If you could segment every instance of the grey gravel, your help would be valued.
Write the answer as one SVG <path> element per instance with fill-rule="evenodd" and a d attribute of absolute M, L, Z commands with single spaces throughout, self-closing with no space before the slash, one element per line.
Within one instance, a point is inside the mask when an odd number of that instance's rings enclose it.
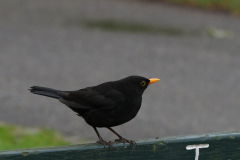
<path fill-rule="evenodd" d="M 161 81 L 150 86 L 145 92 L 141 110 L 135 119 L 124 125 L 115 128 L 123 137 L 134 139 L 191 134 L 197 134 L 236 130 L 240 129 L 239 115 L 240 111 L 240 39 L 239 35 L 240 29 L 240 19 L 236 17 L 217 12 L 206 11 L 153 2 L 130 1 L 96 0 L 71 0 L 67 1 L 59 0 L 5 0 L 0 2 L 0 121 L 3 121 L 29 127 L 42 127 L 55 129 L 68 136 L 83 138 L 93 141 L 98 140 L 94 130 L 72 111 L 56 100 L 31 94 L 27 89 L 34 85 L 49 87 L 64 90 L 71 90 L 99 84 L 106 81 L 115 80 L 131 75 L 139 75 L 151 78 L 160 78 Z M 87 28 L 80 24 L 81 20 L 112 20 L 160 26 L 179 29 L 186 32 L 197 33 L 188 35 L 178 36 L 155 34 L 106 31 L 97 28 L 93 29 Z M 234 32 L 234 37 L 220 39 L 209 37 L 205 31 L 211 26 L 225 30 L 230 30 Z M 99 129 L 105 140 L 114 140 L 115 136 L 106 129 Z"/>

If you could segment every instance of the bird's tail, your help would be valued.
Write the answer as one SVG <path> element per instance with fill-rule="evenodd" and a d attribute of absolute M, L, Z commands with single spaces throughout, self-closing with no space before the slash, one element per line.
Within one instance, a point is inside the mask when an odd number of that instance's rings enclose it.
<path fill-rule="evenodd" d="M 32 89 L 28 89 L 32 92 L 31 93 L 45 96 L 58 99 L 58 98 L 62 98 L 56 93 L 59 91 L 54 89 L 37 86 L 34 86 L 32 87 L 30 88 Z"/>

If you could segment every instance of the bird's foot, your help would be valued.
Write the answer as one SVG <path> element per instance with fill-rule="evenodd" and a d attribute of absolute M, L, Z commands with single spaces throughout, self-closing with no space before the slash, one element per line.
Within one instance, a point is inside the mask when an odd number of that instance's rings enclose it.
<path fill-rule="evenodd" d="M 104 149 L 106 145 L 111 146 L 109 147 L 114 148 L 112 145 L 113 142 L 109 141 L 106 141 L 101 138 L 100 137 L 99 141 L 96 142 L 104 145 Z"/>
<path fill-rule="evenodd" d="M 125 143 L 129 143 L 135 146 L 136 146 L 136 142 L 132 140 L 128 140 L 122 137 L 119 137 L 121 138 L 114 140 L 116 141 L 124 143 L 125 146 Z"/>

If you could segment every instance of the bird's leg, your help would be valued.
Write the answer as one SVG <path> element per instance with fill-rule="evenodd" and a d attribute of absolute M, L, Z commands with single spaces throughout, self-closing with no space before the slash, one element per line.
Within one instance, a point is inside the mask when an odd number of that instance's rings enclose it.
<path fill-rule="evenodd" d="M 124 143 L 125 146 L 125 143 L 129 143 L 135 146 L 136 144 L 136 142 L 132 140 L 128 140 L 119 135 L 118 133 L 111 128 L 109 127 L 105 127 L 108 129 L 113 132 L 113 133 L 119 137 L 119 139 L 114 140 L 120 142 Z"/>
<path fill-rule="evenodd" d="M 107 145 L 111 147 L 111 148 L 115 148 L 111 145 L 112 142 L 111 141 L 107 141 L 103 140 L 98 131 L 95 126 L 94 128 L 93 126 L 93 128 L 95 131 L 99 139 L 100 140 L 96 142 L 104 145 L 104 149 L 106 144 Z"/>

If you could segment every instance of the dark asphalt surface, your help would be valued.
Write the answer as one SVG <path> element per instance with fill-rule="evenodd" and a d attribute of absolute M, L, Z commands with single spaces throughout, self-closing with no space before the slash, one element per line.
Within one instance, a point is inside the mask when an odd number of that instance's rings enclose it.
<path fill-rule="evenodd" d="M 68 1 L 58 0 L 13 0 L 9 1 L 0 1 L 0 121 L 3 121 L 29 127 L 42 127 L 55 129 L 66 135 L 96 141 L 97 137 L 93 129 L 72 111 L 56 100 L 31 94 L 27 89 L 34 85 L 49 87 L 64 90 L 73 90 L 95 85 L 106 81 L 115 80 L 131 75 L 138 75 L 150 78 L 160 78 L 161 81 L 151 86 L 145 91 L 141 110 L 135 119 L 124 125 L 115 128 L 123 137 L 134 139 L 191 134 L 197 134 L 236 130 L 240 129 L 239 115 L 240 111 L 240 35 L 240 18 L 235 17 L 220 13 L 187 8 L 157 3 L 150 3 L 135 1 L 81 0 L 83 1 L 73 0 Z M 147 34 L 123 32 L 106 31 L 84 27 L 80 22 L 84 20 L 108 20 L 127 21 L 145 24 L 158 25 L 164 27 L 176 28 L 180 30 L 198 34 L 188 34 L 181 36 L 177 35 L 173 36 L 161 34 Z M 209 37 L 206 33 L 208 26 L 234 31 L 234 37 L 220 39 Z M 107 140 L 114 140 L 115 136 L 106 129 L 100 129 L 102 136 Z"/>

